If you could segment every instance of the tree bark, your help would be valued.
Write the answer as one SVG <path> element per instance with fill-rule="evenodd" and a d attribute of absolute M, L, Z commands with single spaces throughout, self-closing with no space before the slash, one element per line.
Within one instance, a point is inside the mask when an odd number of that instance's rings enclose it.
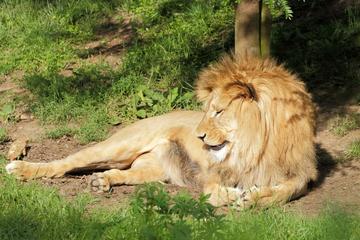
<path fill-rule="evenodd" d="M 271 22 L 271 15 L 269 9 L 264 5 L 262 0 L 243 0 L 237 5 L 235 19 L 235 54 L 245 55 L 244 54 L 257 56 L 260 57 L 266 57 L 270 55 L 270 44 Z"/>

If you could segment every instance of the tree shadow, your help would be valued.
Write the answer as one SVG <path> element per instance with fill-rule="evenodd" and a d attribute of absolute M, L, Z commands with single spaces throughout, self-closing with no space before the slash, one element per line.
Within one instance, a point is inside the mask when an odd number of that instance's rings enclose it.
<path fill-rule="evenodd" d="M 189 56 L 180 59 L 181 64 L 180 68 L 181 74 L 186 80 L 180 84 L 187 86 L 192 86 L 199 73 L 200 70 L 208 66 L 212 62 L 216 61 L 225 53 L 233 51 L 234 43 L 234 30 L 232 29 L 229 31 L 224 31 L 220 34 L 222 40 L 219 42 L 211 42 L 195 49 L 191 53 Z"/>
<path fill-rule="evenodd" d="M 274 56 L 282 62 L 285 62 L 288 68 L 295 71 L 306 83 L 321 111 L 326 113 L 329 109 L 340 107 L 347 103 L 358 103 L 360 98 L 360 7 L 351 4 L 345 5 L 341 5 L 341 1 L 331 1 L 331 5 L 326 1 L 317 0 L 315 1 L 297 2 L 294 9 L 294 19 L 291 21 L 278 21 L 273 24 L 272 41 L 272 51 Z"/>
<path fill-rule="evenodd" d="M 162 3 L 161 4 L 159 8 L 159 12 L 161 16 L 169 18 L 174 15 L 178 13 L 180 13 L 184 11 L 191 5 L 191 1 L 174 0 L 170 0 Z"/>
<path fill-rule="evenodd" d="M 79 97 L 79 99 L 91 98 L 92 99 L 97 99 L 103 95 L 112 85 L 116 78 L 115 73 L 106 68 L 105 70 L 99 66 L 85 66 L 75 70 L 71 76 L 65 76 L 55 71 L 51 71 L 45 74 L 36 74 L 25 76 L 25 82 L 26 86 L 31 92 L 37 96 L 40 101 L 61 101 L 67 96 Z"/>
<path fill-rule="evenodd" d="M 90 43 L 86 44 L 84 48 L 78 50 L 77 55 L 81 58 L 88 58 L 95 55 L 118 55 L 122 53 L 129 47 L 133 44 L 133 40 L 135 36 L 135 32 L 130 21 L 130 19 L 126 18 L 119 22 L 113 19 L 109 18 L 94 28 L 94 38 Z"/>

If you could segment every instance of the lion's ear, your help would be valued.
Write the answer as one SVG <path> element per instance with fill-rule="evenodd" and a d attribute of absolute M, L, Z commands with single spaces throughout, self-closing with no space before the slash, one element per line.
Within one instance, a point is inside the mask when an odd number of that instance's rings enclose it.
<path fill-rule="evenodd" d="M 210 95 L 212 91 L 212 89 L 208 88 L 198 88 L 196 89 L 196 93 L 197 99 L 201 102 L 206 102 L 209 98 Z"/>
<path fill-rule="evenodd" d="M 229 96 L 234 99 L 237 98 L 242 98 L 250 100 L 257 100 L 257 95 L 255 90 L 252 84 L 251 83 L 235 82 L 237 83 L 232 83 L 227 85 L 226 87 L 226 91 Z"/>

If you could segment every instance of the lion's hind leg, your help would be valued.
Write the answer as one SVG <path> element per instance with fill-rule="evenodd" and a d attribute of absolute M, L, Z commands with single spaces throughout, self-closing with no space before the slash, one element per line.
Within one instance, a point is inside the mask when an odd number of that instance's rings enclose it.
<path fill-rule="evenodd" d="M 65 173 L 60 169 L 54 168 L 52 165 L 54 164 L 44 163 L 36 163 L 24 161 L 12 161 L 12 162 L 6 165 L 6 169 L 7 173 L 14 175 L 17 179 L 22 180 L 26 180 L 38 178 L 43 177 L 58 177 L 64 175 Z"/>
<path fill-rule="evenodd" d="M 73 172 L 102 169 L 121 168 L 125 168 L 131 165 L 131 159 L 123 158 L 117 159 L 117 146 L 106 144 L 106 142 L 102 142 L 90 147 L 84 149 L 63 159 L 44 163 L 21 161 L 11 161 L 6 167 L 7 173 L 14 175 L 17 179 L 24 180 L 34 179 L 44 177 L 60 177 L 69 172 Z M 137 153 L 133 151 L 135 155 Z"/>

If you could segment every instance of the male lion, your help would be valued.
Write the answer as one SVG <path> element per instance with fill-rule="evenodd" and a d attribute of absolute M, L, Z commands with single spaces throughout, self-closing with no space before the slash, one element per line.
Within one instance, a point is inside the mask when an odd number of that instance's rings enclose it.
<path fill-rule="evenodd" d="M 108 191 L 112 185 L 129 184 L 137 184 L 156 181 L 167 181 L 181 186 L 188 185 L 201 185 L 205 194 L 210 194 L 210 203 L 217 206 L 225 205 L 234 202 L 244 207 L 254 204 L 265 206 L 276 203 L 284 203 L 305 193 L 309 181 L 315 180 L 317 175 L 314 143 L 315 121 L 315 113 L 311 98 L 298 78 L 270 59 L 262 60 L 251 57 L 225 56 L 217 63 L 210 66 L 202 71 L 196 84 L 197 97 L 203 104 L 205 112 L 177 111 L 160 116 L 142 120 L 120 130 L 107 140 L 73 154 L 64 159 L 45 163 L 34 163 L 22 161 L 13 161 L 6 166 L 7 172 L 23 180 L 45 177 L 60 177 L 66 173 L 86 169 L 111 169 L 104 172 L 93 174 L 90 181 L 91 189 L 95 191 Z"/>

